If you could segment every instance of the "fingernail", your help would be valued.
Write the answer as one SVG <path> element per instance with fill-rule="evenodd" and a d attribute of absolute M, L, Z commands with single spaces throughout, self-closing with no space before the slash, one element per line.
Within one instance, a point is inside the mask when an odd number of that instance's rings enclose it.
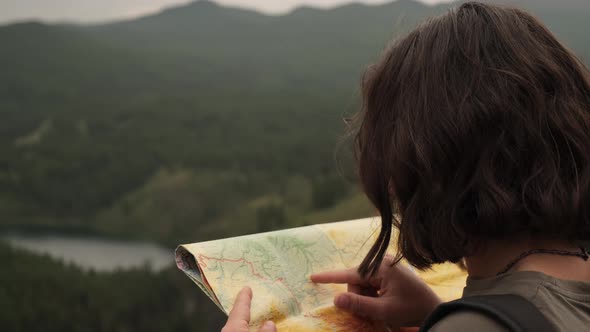
<path fill-rule="evenodd" d="M 264 324 L 260 330 L 262 332 L 276 332 L 276 328 L 274 323 L 272 321 L 268 321 L 264 323 Z"/>
<path fill-rule="evenodd" d="M 350 302 L 348 296 L 344 295 L 340 295 L 335 298 L 334 303 L 337 307 L 342 308 L 348 308 Z"/>

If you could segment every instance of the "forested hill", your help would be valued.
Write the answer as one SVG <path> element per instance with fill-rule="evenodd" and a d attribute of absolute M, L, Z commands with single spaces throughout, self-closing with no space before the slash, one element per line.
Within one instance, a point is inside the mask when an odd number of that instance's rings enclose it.
<path fill-rule="evenodd" d="M 0 224 L 6 227 L 21 226 L 72 227 L 124 236 L 136 236 L 174 243 L 366 215 L 372 212 L 351 180 L 338 171 L 333 152 L 344 133 L 343 117 L 355 111 L 358 103 L 358 82 L 363 68 L 377 57 L 391 38 L 415 25 L 419 19 L 445 11 L 449 6 L 426 6 L 410 0 L 402 0 L 378 6 L 352 4 L 329 10 L 301 8 L 283 16 L 270 16 L 247 10 L 223 7 L 203 0 L 137 19 L 90 26 L 27 22 L 0 27 Z M 580 1 L 520 1 L 524 7 L 531 8 L 585 59 L 590 58 L 588 11 L 579 6 Z M 337 155 L 348 175 L 349 155 L 344 153 Z"/>

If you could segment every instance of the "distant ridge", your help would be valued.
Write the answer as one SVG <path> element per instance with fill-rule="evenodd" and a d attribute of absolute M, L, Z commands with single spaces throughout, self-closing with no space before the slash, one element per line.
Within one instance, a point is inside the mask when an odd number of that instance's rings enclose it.
<path fill-rule="evenodd" d="M 396 0 L 379 4 L 369 4 L 352 1 L 351 2 L 327 8 L 318 7 L 307 5 L 298 6 L 285 13 L 277 14 L 267 14 L 245 6 L 230 6 L 222 5 L 210 0 L 198 0 L 184 4 L 173 5 L 152 13 L 147 13 L 139 17 L 133 18 L 123 18 L 106 20 L 102 22 L 90 23 L 70 22 L 66 21 L 62 23 L 57 22 L 48 23 L 43 20 L 29 19 L 23 21 L 30 22 L 30 21 L 43 22 L 52 25 L 72 25 L 79 26 L 84 25 L 101 26 L 121 23 L 139 20 L 150 17 L 187 10 L 203 10 L 210 11 L 214 9 L 221 10 L 231 10 L 235 12 L 257 14 L 255 15 L 277 18 L 293 15 L 301 15 L 301 13 L 322 13 L 342 10 L 346 11 L 352 9 L 390 8 L 396 4 L 407 9 L 411 8 L 440 7 L 448 7 L 453 6 L 466 1 L 462 0 L 458 0 L 454 2 L 435 4 L 427 4 L 417 0 Z M 480 0 L 478 1 L 505 4 L 512 4 L 521 7 L 534 10 L 552 10 L 562 12 L 574 11 L 590 13 L 590 3 L 586 0 L 563 0 L 559 1 L 549 0 Z M 16 21 L 0 24 L 0 27 L 17 23 L 22 23 L 22 21 Z"/>
<path fill-rule="evenodd" d="M 133 19 L 123 19 L 111 22 L 95 24 L 90 24 L 96 26 L 101 26 L 157 19 L 164 17 L 173 17 L 178 20 L 181 17 L 186 17 L 188 13 L 205 15 L 220 14 L 229 18 L 237 18 L 241 16 L 242 20 L 247 17 L 261 20 L 265 18 L 272 19 L 276 19 L 287 18 L 291 16 L 314 15 L 320 14 L 323 15 L 341 12 L 364 11 L 371 11 L 379 9 L 403 8 L 406 10 L 418 10 L 433 7 L 448 7 L 448 4 L 430 5 L 425 4 L 416 0 L 399 0 L 388 2 L 381 4 L 369 4 L 357 2 L 346 3 L 329 8 L 324 8 L 306 5 L 298 6 L 287 12 L 282 14 L 268 14 L 253 9 L 237 6 L 225 6 L 209 0 L 198 0 L 186 4 L 168 7 L 158 12 Z"/>
<path fill-rule="evenodd" d="M 393 36 L 410 28 L 423 18 L 441 13 L 458 3 L 429 6 L 415 0 L 399 0 L 377 5 L 351 3 L 328 9 L 301 7 L 283 15 L 265 15 L 253 10 L 222 6 L 212 1 L 202 0 L 168 8 L 147 16 L 110 23 L 82 26 L 27 22 L 0 27 L 0 41 L 5 48 L 24 53 L 19 60 L 25 67 L 29 66 L 28 57 L 52 50 L 41 63 L 53 64 L 52 70 L 57 70 L 62 63 L 59 54 L 84 54 L 82 46 L 92 49 L 99 58 L 102 49 L 109 54 L 127 54 L 124 59 L 138 58 L 136 68 L 163 63 L 174 63 L 174 68 L 194 68 L 201 62 L 209 63 L 208 68 L 232 68 L 226 70 L 239 76 L 244 75 L 241 71 L 264 68 L 273 75 L 278 71 L 290 77 L 310 77 L 326 79 L 332 75 L 353 80 L 358 74 L 358 68 L 374 59 Z M 586 11 L 568 9 L 581 7 L 585 0 L 563 0 L 558 3 L 547 0 L 515 0 L 521 5 L 527 5 L 570 45 L 578 49 L 585 59 L 590 52 L 585 34 L 590 28 Z M 52 30 L 53 41 L 46 39 L 33 42 L 38 37 L 30 31 L 37 31 L 39 37 Z M 322 70 L 312 70 L 307 64 L 312 64 Z M 242 68 L 239 64 L 247 62 L 248 66 Z M 23 40 L 21 34 L 30 36 Z M 144 63 L 148 57 L 151 64 Z"/>

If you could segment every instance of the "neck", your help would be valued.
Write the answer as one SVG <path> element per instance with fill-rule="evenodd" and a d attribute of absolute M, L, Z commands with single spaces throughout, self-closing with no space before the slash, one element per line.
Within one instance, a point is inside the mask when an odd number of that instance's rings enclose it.
<path fill-rule="evenodd" d="M 495 276 L 517 257 L 523 253 L 533 249 L 545 249 L 562 250 L 574 252 L 581 252 L 579 248 L 565 241 L 545 240 L 526 237 L 527 238 L 512 239 L 509 241 L 490 241 L 476 254 L 465 258 L 465 263 L 469 276 L 473 278 L 486 278 Z M 590 281 L 590 260 L 585 262 L 582 258 L 574 256 L 565 256 L 550 254 L 543 254 L 541 253 L 528 256 L 517 262 L 509 271 L 537 271 L 560 279 L 584 281 Z"/>

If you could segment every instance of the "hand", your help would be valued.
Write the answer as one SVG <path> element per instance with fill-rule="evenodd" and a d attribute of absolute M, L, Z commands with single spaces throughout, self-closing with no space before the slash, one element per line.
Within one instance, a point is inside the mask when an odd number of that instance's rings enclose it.
<path fill-rule="evenodd" d="M 252 296 L 252 290 L 248 287 L 244 287 L 238 294 L 234 303 L 234 306 L 229 314 L 228 319 L 225 325 L 220 332 L 249 332 L 250 315 L 250 311 Z M 262 325 L 259 331 L 262 332 L 276 332 L 276 328 L 273 322 L 269 321 Z"/>
<path fill-rule="evenodd" d="M 418 277 L 411 271 L 400 264 L 392 265 L 393 259 L 387 256 L 374 276 L 367 279 L 361 278 L 356 269 L 323 272 L 311 276 L 311 280 L 316 283 L 348 283 L 348 292 L 337 295 L 334 300 L 334 306 L 372 320 L 385 323 L 389 327 L 396 328 L 407 326 L 419 326 L 435 307 L 442 302 L 434 292 Z"/>

